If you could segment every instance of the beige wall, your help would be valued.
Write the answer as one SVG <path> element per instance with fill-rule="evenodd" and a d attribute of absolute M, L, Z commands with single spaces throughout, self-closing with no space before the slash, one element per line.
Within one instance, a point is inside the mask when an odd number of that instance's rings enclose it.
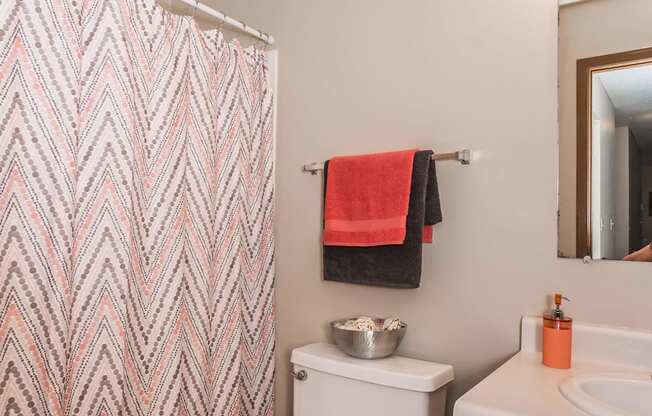
<path fill-rule="evenodd" d="M 355 314 L 398 315 L 411 325 L 401 349 L 402 354 L 455 365 L 456 376 L 451 398 L 455 399 L 518 350 L 520 317 L 524 313 L 540 313 L 544 307 L 545 295 L 559 289 L 574 299 L 567 312 L 579 320 L 652 328 L 652 265 L 606 262 L 584 265 L 581 261 L 557 259 L 556 203 L 557 181 L 557 0 L 413 0 L 405 3 L 392 0 L 211 0 L 212 5 L 273 33 L 279 41 L 280 69 L 277 182 L 277 274 L 278 362 L 277 415 L 289 416 L 292 402 L 288 361 L 291 348 L 327 338 L 326 322 Z M 445 221 L 436 231 L 436 245 L 425 249 L 423 288 L 416 290 L 393 290 L 324 282 L 321 278 L 320 229 L 321 178 L 300 173 L 301 164 L 335 155 L 403 148 L 418 146 L 446 151 L 472 147 L 478 158 L 469 168 L 448 162 L 440 164 L 439 174 Z"/>
<path fill-rule="evenodd" d="M 576 60 L 583 58 L 643 48 L 652 47 L 652 30 L 649 23 L 652 12 L 652 3 L 648 0 L 592 0 L 587 2 L 565 7 L 560 10 L 559 28 L 560 134 L 560 188 L 559 205 L 560 211 L 559 232 L 559 251 L 566 257 L 575 257 L 576 223 L 576 127 Z"/>

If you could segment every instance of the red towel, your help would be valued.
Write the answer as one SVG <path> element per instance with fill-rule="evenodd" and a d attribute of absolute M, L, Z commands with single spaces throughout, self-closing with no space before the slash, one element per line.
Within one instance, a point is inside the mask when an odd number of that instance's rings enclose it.
<path fill-rule="evenodd" d="M 406 233 L 406 221 L 408 212 L 414 155 L 417 150 L 409 150 L 376 154 L 333 158 L 329 163 L 329 175 L 326 192 L 324 232 L 324 244 L 334 246 L 355 246 L 359 247 L 403 244 Z"/>
<path fill-rule="evenodd" d="M 426 244 L 432 244 L 433 242 L 433 236 L 434 234 L 432 225 L 425 225 L 423 231 L 422 242 Z"/>

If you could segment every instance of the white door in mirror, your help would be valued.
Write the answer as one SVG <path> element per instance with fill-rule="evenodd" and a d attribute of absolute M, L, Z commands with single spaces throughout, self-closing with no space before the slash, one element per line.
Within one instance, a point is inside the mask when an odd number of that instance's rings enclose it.
<path fill-rule="evenodd" d="M 652 376 L 648 374 L 609 373 L 595 374 L 589 373 L 572 377 L 560 385 L 560 391 L 566 399 L 585 412 L 593 416 L 643 416 L 652 415 Z"/>

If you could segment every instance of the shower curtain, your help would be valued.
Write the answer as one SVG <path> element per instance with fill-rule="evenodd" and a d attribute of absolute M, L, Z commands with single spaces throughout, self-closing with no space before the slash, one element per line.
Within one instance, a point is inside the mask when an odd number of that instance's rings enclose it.
<path fill-rule="evenodd" d="M 39 415 L 272 415 L 274 378 L 272 97 L 266 80 L 265 53 L 224 40 L 219 32 L 200 32 L 191 19 L 167 14 L 152 0 L 1 0 L 0 5 L 0 321 L 0 408 L 4 414 Z"/>

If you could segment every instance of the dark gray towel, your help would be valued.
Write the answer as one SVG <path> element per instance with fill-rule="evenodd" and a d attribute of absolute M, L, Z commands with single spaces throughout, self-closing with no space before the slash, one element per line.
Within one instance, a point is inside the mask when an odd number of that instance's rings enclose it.
<path fill-rule="evenodd" d="M 426 204 L 425 225 L 434 225 L 442 222 L 442 215 L 436 169 L 436 161 L 430 159 L 428 174 L 428 179 L 426 199 Z"/>
<path fill-rule="evenodd" d="M 420 284 L 422 264 L 422 248 L 423 228 L 426 217 L 426 191 L 428 183 L 428 173 L 430 166 L 431 151 L 420 151 L 415 154 L 412 177 L 405 244 L 368 247 L 323 246 L 324 268 L 324 280 L 399 288 L 418 288 Z M 328 161 L 324 170 L 324 186 L 328 177 Z M 432 206 L 438 205 L 431 201 Z"/>

